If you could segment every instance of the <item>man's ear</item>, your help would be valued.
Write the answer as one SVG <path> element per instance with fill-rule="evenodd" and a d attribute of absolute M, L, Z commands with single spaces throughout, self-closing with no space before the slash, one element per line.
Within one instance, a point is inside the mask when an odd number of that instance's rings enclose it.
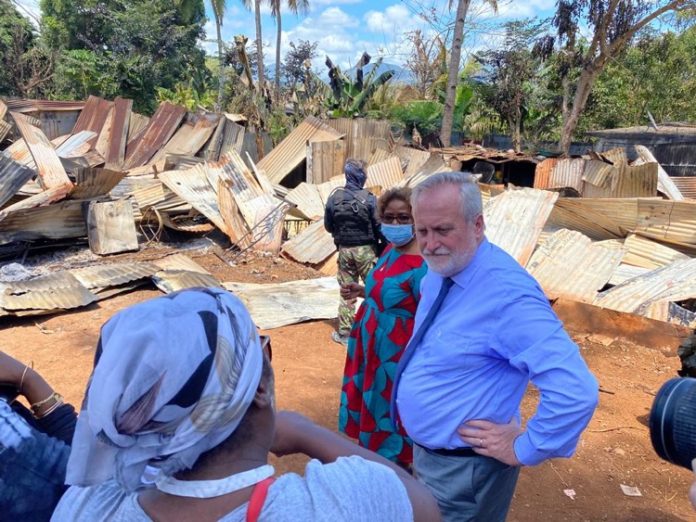
<path fill-rule="evenodd" d="M 271 407 L 273 403 L 274 389 L 273 377 L 272 376 L 266 377 L 262 376 L 261 380 L 258 386 L 253 400 L 253 404 L 260 409 Z"/>
<path fill-rule="evenodd" d="M 485 230 L 485 224 L 484 219 L 482 214 L 480 214 L 476 217 L 475 224 L 475 231 L 477 239 L 481 239 L 483 237 Z"/>

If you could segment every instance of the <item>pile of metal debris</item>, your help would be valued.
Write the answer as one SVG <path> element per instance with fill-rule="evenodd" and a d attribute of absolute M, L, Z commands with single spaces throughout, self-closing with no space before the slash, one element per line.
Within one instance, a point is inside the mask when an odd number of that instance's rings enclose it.
<path fill-rule="evenodd" d="M 100 256 L 138 250 L 169 229 L 178 234 L 225 234 L 221 258 L 231 261 L 236 253 L 254 249 L 280 255 L 315 268 L 325 276 L 335 275 L 337 252 L 330 235 L 323 228 L 324 205 L 330 193 L 344 183 L 342 168 L 347 157 L 367 162 L 368 188 L 377 194 L 396 185 L 415 185 L 437 171 L 466 168 L 480 174 L 488 238 L 511 254 L 536 277 L 550 297 L 694 328 L 696 324 L 696 210 L 696 193 L 679 191 L 690 183 L 667 175 L 646 147 L 635 147 L 639 157 L 630 162 L 622 148 L 571 159 L 546 159 L 470 146 L 426 151 L 409 147 L 394 139 L 388 122 L 356 119 L 321 120 L 309 117 L 264 156 L 263 137 L 246 128 L 241 117 L 229 114 L 194 113 L 164 102 L 150 120 L 131 111 L 130 100 L 107 101 L 92 96 L 85 102 L 0 101 L 0 142 L 8 136 L 15 138 L 0 156 L 0 254 L 16 259 L 44 241 L 53 246 L 87 237 L 91 251 Z M 222 282 L 182 255 L 129 264 L 104 261 L 27 280 L 3 283 L 0 289 L 0 313 L 19 316 L 80 307 L 152 280 L 163 292 L 198 285 L 223 285 L 236 291 L 266 328 L 306 319 L 332 317 L 336 314 L 336 288 L 329 278 L 294 284 L 256 285 Z"/>

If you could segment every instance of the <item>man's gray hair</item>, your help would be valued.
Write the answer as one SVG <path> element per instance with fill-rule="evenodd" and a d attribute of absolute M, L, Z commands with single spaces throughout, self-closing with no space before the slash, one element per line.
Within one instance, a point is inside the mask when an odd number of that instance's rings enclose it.
<path fill-rule="evenodd" d="M 451 185 L 458 186 L 459 190 L 461 205 L 461 215 L 469 222 L 473 222 L 479 214 L 482 214 L 482 202 L 481 193 L 475 178 L 470 173 L 464 172 L 441 172 L 428 177 L 413 188 L 411 200 L 413 207 L 423 193 L 439 186 L 444 185 Z"/>

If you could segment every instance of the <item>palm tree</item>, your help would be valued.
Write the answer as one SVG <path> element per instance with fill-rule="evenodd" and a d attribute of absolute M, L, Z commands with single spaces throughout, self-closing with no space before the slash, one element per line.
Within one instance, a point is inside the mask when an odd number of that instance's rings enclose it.
<path fill-rule="evenodd" d="M 280 75 L 281 53 L 282 24 L 281 7 L 282 0 L 269 0 L 271 8 L 271 13 L 277 22 L 276 49 L 275 78 L 275 101 L 278 102 L 280 98 Z M 287 5 L 290 11 L 294 14 L 306 14 L 309 8 L 309 0 L 287 0 Z"/>
<path fill-rule="evenodd" d="M 219 81 L 218 97 L 217 99 L 216 110 L 221 111 L 224 94 L 224 82 L 225 78 L 224 71 L 225 62 L 224 43 L 222 38 L 221 29 L 223 23 L 225 7 L 225 0 L 210 0 L 214 15 L 217 35 L 219 69 L 218 73 Z"/>
<path fill-rule="evenodd" d="M 450 60 L 448 68 L 448 77 L 445 103 L 443 113 L 442 126 L 440 136 L 443 146 L 447 147 L 451 145 L 451 138 L 455 107 L 457 86 L 459 78 L 459 67 L 461 59 L 461 51 L 463 40 L 464 23 L 471 0 L 458 0 L 455 23 L 452 48 Z M 487 3 L 497 12 L 497 0 L 486 0 Z M 449 9 L 451 10 L 455 0 L 449 0 Z"/>

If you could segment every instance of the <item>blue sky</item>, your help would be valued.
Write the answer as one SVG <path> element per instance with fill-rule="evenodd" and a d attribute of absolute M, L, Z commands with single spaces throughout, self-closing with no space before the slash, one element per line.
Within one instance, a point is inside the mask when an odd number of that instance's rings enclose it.
<path fill-rule="evenodd" d="M 404 34 L 417 28 L 427 33 L 435 30 L 432 26 L 417 15 L 418 10 L 433 9 L 441 26 L 454 17 L 447 9 L 447 0 L 309 0 L 310 12 L 302 18 L 286 13 L 283 17 L 283 36 L 280 55 L 285 56 L 290 41 L 305 40 L 318 42 L 318 55 L 314 67 L 325 70 L 323 63 L 326 55 L 344 68 L 351 67 L 365 50 L 375 58 L 383 55 L 385 62 L 403 64 L 407 57 L 408 47 Z M 509 20 L 535 16 L 546 17 L 552 14 L 556 0 L 498 0 L 499 10 L 495 15 L 482 0 L 473 0 L 467 20 L 468 36 L 465 45 L 465 52 L 491 46 L 500 35 L 500 23 Z M 229 0 L 223 24 L 223 37 L 230 42 L 236 34 L 245 34 L 252 41 L 255 37 L 255 26 L 253 13 L 245 9 L 241 0 Z M 268 7 L 265 3 L 263 7 L 262 30 L 266 65 L 275 62 L 276 25 Z M 209 19 L 206 25 L 207 39 L 200 44 L 211 54 L 216 54 L 215 29 L 208 0 L 204 0 Z M 38 0 L 17 0 L 19 4 L 35 15 L 39 13 Z"/>

